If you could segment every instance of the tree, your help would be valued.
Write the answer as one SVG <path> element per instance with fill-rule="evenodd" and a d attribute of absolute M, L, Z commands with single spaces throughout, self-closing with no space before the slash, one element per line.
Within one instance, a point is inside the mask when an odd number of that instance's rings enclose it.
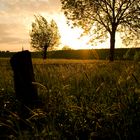
<path fill-rule="evenodd" d="M 123 40 L 130 42 L 131 39 L 134 38 L 138 40 L 140 36 L 140 0 L 61 0 L 62 6 L 62 8 L 69 22 L 71 21 L 74 26 L 79 26 L 83 28 L 84 30 L 84 35 L 85 33 L 89 33 L 92 37 L 90 41 L 95 41 L 96 39 L 100 39 L 100 41 L 105 41 L 108 36 L 110 37 L 110 61 L 114 60 L 115 40 L 115 36 L 116 32 L 120 32 L 122 36 L 121 36 Z"/>
<path fill-rule="evenodd" d="M 60 36 L 58 28 L 56 22 L 53 20 L 52 19 L 50 23 L 44 18 L 45 17 L 38 15 L 40 16 L 35 16 L 35 22 L 32 23 L 32 29 L 30 33 L 31 41 L 31 46 L 36 49 L 41 50 L 43 50 L 43 59 L 46 59 L 46 55 L 48 48 L 51 49 L 53 49 L 59 45 Z"/>
<path fill-rule="evenodd" d="M 64 50 L 72 50 L 72 48 L 66 45 L 61 49 Z"/>

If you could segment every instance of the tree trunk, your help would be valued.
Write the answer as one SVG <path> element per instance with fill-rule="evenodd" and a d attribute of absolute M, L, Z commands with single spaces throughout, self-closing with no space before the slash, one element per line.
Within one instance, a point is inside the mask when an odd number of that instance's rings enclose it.
<path fill-rule="evenodd" d="M 44 46 L 43 59 L 44 59 L 48 58 L 46 57 L 47 51 L 47 46 L 48 45 Z"/>
<path fill-rule="evenodd" d="M 110 61 L 114 61 L 114 57 L 115 45 L 115 31 L 116 33 L 115 29 L 111 31 L 113 32 L 110 33 L 110 58 L 109 56 Z"/>

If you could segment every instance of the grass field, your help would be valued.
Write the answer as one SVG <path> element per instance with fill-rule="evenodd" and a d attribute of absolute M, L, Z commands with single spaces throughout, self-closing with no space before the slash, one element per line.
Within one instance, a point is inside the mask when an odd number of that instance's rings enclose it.
<path fill-rule="evenodd" d="M 49 59 L 45 61 L 38 59 L 33 59 L 33 67 L 39 96 L 44 104 L 43 107 L 35 110 L 31 110 L 31 115 L 27 120 L 22 120 L 28 127 L 24 130 L 19 123 L 21 119 L 18 114 L 18 108 L 20 103 L 15 98 L 14 93 L 13 74 L 10 66 L 9 59 L 4 58 L 0 60 L 0 131 L 0 139 L 41 140 L 95 140 L 99 139 L 118 140 L 134 140 L 140 138 L 140 67 L 140 63 L 131 61 L 116 61 L 112 63 L 108 61 L 94 60 L 68 60 L 60 59 L 62 60 Z"/>

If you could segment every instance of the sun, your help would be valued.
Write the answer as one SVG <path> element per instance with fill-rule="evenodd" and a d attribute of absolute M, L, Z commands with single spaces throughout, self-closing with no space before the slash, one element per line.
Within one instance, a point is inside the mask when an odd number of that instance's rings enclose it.
<path fill-rule="evenodd" d="M 61 41 L 63 45 L 65 45 L 69 46 L 73 49 L 75 50 L 80 49 L 90 49 L 91 47 L 91 46 L 87 44 L 89 40 L 89 37 L 88 36 L 80 37 L 81 33 L 83 32 L 82 29 L 76 28 L 71 29 L 70 27 L 66 27 L 65 30 L 63 25 L 63 28 L 58 28 L 60 29 L 61 37 Z"/>
<path fill-rule="evenodd" d="M 61 41 L 63 45 L 65 45 L 69 46 L 73 49 L 80 49 L 82 44 L 80 39 L 79 39 L 82 32 L 82 30 L 77 28 L 73 28 L 73 29 L 70 27 L 65 23 L 61 23 L 59 26 L 59 30 L 61 37 Z"/>
<path fill-rule="evenodd" d="M 85 49 L 87 48 L 86 41 L 87 39 L 85 38 L 81 39 L 80 36 L 83 31 L 82 29 L 77 27 L 73 28 L 72 28 L 67 24 L 67 20 L 65 16 L 61 13 L 61 14 L 56 15 L 58 16 L 54 15 L 53 17 L 57 23 L 61 37 L 61 40 L 62 46 L 69 46 L 73 49 Z"/>

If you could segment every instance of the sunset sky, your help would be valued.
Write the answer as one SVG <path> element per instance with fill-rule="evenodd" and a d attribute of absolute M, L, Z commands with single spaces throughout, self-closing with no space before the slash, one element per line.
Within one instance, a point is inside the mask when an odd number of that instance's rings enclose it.
<path fill-rule="evenodd" d="M 14 51 L 19 51 L 23 48 L 26 49 L 31 50 L 30 43 L 29 44 L 30 40 L 29 32 L 31 29 L 31 25 L 34 20 L 34 15 L 35 15 L 39 14 L 43 16 L 47 19 L 51 19 L 53 18 L 56 22 L 59 28 L 60 33 L 62 38 L 61 40 L 62 44 L 61 46 L 65 45 L 69 45 L 70 46 L 74 49 L 94 48 L 95 47 L 91 46 L 86 45 L 88 37 L 81 38 L 83 39 L 78 39 L 80 35 L 81 31 L 80 29 L 71 29 L 66 23 L 66 19 L 61 10 L 61 7 L 60 0 L 0 0 L 0 32 L 1 30 L 0 37 L 0 51 L 7 51 L 5 50 Z M 96 48 L 103 48 L 109 46 L 105 43 L 98 46 L 96 46 Z M 120 42 L 119 45 L 120 47 Z M 117 43 L 116 46 L 118 45 Z"/>

